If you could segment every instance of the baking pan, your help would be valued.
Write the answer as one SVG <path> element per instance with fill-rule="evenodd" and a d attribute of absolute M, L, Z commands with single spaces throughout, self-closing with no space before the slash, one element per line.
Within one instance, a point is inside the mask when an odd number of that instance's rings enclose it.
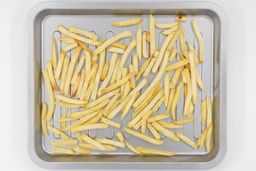
<path fill-rule="evenodd" d="M 94 168 L 107 169 L 130 169 L 134 168 L 141 169 L 199 169 L 210 168 L 216 165 L 223 159 L 226 149 L 226 58 L 225 53 L 226 29 L 226 17 L 222 9 L 214 3 L 208 2 L 199 2 L 181 1 L 177 2 L 167 1 L 122 1 L 88 1 L 79 2 L 48 2 L 42 3 L 33 8 L 28 18 L 28 26 L 29 74 L 29 128 L 28 147 L 29 153 L 33 161 L 42 167 L 47 168 L 85 168 L 90 169 Z M 138 156 L 134 155 L 125 149 L 121 149 L 115 152 L 106 154 L 102 153 L 94 153 L 88 156 L 78 155 L 58 155 L 50 153 L 50 140 L 58 139 L 59 137 L 51 135 L 47 138 L 43 137 L 41 132 L 40 117 L 41 110 L 39 105 L 48 96 L 44 91 L 43 85 L 41 79 L 41 69 L 45 66 L 45 62 L 50 58 L 51 36 L 61 36 L 56 31 L 57 25 L 62 24 L 66 26 L 73 26 L 85 28 L 96 33 L 103 39 L 109 37 L 125 28 L 115 28 L 111 26 L 111 22 L 129 18 L 129 17 L 139 15 L 144 19 L 142 26 L 143 30 L 148 30 L 148 18 L 149 14 L 153 14 L 158 22 L 172 22 L 177 14 L 186 14 L 189 19 L 196 18 L 201 27 L 201 31 L 205 42 L 205 63 L 199 69 L 207 91 L 200 93 L 199 101 L 207 94 L 213 97 L 213 114 L 214 132 L 213 136 L 214 142 L 213 148 L 209 154 L 203 149 L 194 150 L 182 142 L 176 143 L 166 139 L 166 143 L 158 148 L 164 150 L 176 151 L 177 155 L 172 157 L 154 156 Z M 183 129 L 179 130 L 192 139 L 197 139 L 204 127 L 200 125 L 200 106 L 196 105 L 194 113 L 196 120 L 192 123 L 184 125 Z M 104 135 L 108 138 L 112 138 L 117 129 L 108 128 L 107 130 L 94 132 L 90 130 L 89 135 L 92 137 L 99 137 Z M 192 33 L 191 25 L 188 21 L 183 28 L 189 32 L 185 34 L 190 42 L 197 42 Z M 125 136 L 130 142 L 148 147 L 154 147 L 143 141 L 125 134 Z M 55 117 L 59 117 L 62 109 L 57 107 Z M 162 43 L 161 36 L 157 41 L 158 45 Z M 180 103 L 178 106 L 178 114 L 182 109 Z M 135 28 L 131 28 L 132 33 L 136 32 Z M 57 123 L 51 123 L 58 127 Z M 159 112 L 163 111 L 160 107 Z"/>

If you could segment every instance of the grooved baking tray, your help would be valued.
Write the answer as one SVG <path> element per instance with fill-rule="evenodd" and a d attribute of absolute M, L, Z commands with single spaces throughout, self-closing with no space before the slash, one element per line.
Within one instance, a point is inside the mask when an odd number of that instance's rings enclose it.
<path fill-rule="evenodd" d="M 225 87 L 225 36 L 226 24 L 224 12 L 217 5 L 207 2 L 182 2 L 160 1 L 155 2 L 151 1 L 128 2 L 106 1 L 86 1 L 84 2 L 49 2 L 40 4 L 31 11 L 29 18 L 29 37 L 30 73 L 30 90 L 29 145 L 29 151 L 32 158 L 36 163 L 43 167 L 52 168 L 162 168 L 208 168 L 212 167 L 220 162 L 224 156 L 226 144 L 226 138 L 225 134 L 226 122 L 225 100 L 226 96 Z M 46 61 L 50 60 L 51 36 L 58 38 L 61 34 L 56 31 L 57 25 L 62 24 L 65 26 L 74 26 L 86 29 L 96 33 L 100 39 L 106 39 L 122 31 L 127 30 L 127 28 L 116 28 L 110 25 L 112 22 L 130 18 L 133 16 L 141 16 L 144 21 L 141 28 L 145 31 L 148 31 L 148 22 L 149 14 L 153 14 L 158 22 L 163 23 L 174 21 L 177 14 L 184 14 L 188 15 L 188 20 L 194 18 L 198 21 L 204 39 L 205 47 L 205 63 L 198 68 L 205 86 L 205 92 L 200 92 L 198 100 L 202 100 L 206 94 L 213 97 L 213 103 L 214 143 L 212 151 L 208 153 L 203 149 L 194 150 L 182 142 L 177 143 L 170 140 L 166 139 L 164 144 L 158 147 L 158 149 L 165 150 L 176 151 L 177 155 L 172 157 L 152 156 L 134 156 L 128 149 L 123 149 L 107 154 L 96 152 L 88 156 L 77 155 L 77 156 L 60 155 L 52 154 L 50 150 L 50 141 L 59 139 L 58 136 L 51 134 L 46 138 L 42 137 L 40 122 L 40 104 L 47 97 L 47 93 L 45 93 L 41 78 L 41 69 L 46 67 Z M 185 124 L 183 129 L 175 130 L 181 132 L 193 140 L 197 139 L 204 127 L 200 123 L 200 102 L 195 107 L 194 115 L 195 119 L 193 123 Z M 103 137 L 112 138 L 119 129 L 110 127 L 105 130 L 99 131 L 92 130 L 86 132 L 92 137 Z M 193 43 L 199 48 L 189 21 L 184 24 L 186 39 Z M 155 146 L 137 138 L 124 133 L 127 140 L 135 145 L 142 145 L 146 147 L 154 148 Z M 160 47 L 164 39 L 158 30 L 159 38 L 156 42 L 156 46 Z M 59 107 L 56 110 L 54 117 L 59 118 L 63 109 Z M 127 120 L 122 120 L 116 117 L 116 121 L 121 122 L 124 128 Z M 177 112 L 181 114 L 182 108 L 182 104 L 178 104 Z M 135 35 L 136 31 L 136 27 L 131 27 L 130 29 Z M 163 113 L 165 107 L 161 107 L 158 112 Z M 52 123 L 55 127 L 59 127 L 58 123 L 53 121 Z M 154 75 L 149 75 L 148 80 L 152 80 Z M 183 115 L 178 115 L 178 120 L 183 119 Z M 126 39 L 123 43 L 127 44 L 131 41 Z M 110 54 L 105 57 L 110 60 Z M 62 48 L 62 43 L 57 45 Z M 71 137 L 75 135 L 70 133 Z"/>

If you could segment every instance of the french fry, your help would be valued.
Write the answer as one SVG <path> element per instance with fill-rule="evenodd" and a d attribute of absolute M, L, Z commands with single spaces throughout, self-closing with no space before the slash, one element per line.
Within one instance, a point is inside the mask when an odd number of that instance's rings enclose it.
<path fill-rule="evenodd" d="M 159 51 L 157 50 L 156 49 L 153 55 L 154 58 L 157 58 L 159 54 Z"/>
<path fill-rule="evenodd" d="M 195 19 L 192 19 L 192 26 L 195 33 L 196 37 L 198 41 L 199 47 L 199 59 L 200 63 L 203 63 L 204 61 L 204 41 L 197 22 Z"/>
<path fill-rule="evenodd" d="M 68 36 L 63 36 L 59 38 L 59 41 L 67 44 L 75 44 L 76 43 L 75 39 L 72 38 Z"/>
<path fill-rule="evenodd" d="M 156 23 L 155 26 L 160 29 L 169 29 L 177 25 L 179 23 L 177 22 L 173 23 Z"/>
<path fill-rule="evenodd" d="M 80 137 L 84 142 L 94 145 L 96 147 L 101 150 L 105 150 L 106 148 L 103 144 L 91 138 L 87 135 L 85 134 L 81 134 Z M 81 144 L 80 145 L 85 148 L 87 148 Z"/>
<path fill-rule="evenodd" d="M 177 54 L 177 48 L 173 48 L 173 49 L 170 56 L 169 57 L 169 61 L 172 61 Z"/>
<path fill-rule="evenodd" d="M 55 79 L 59 80 L 61 75 L 64 62 L 65 57 L 65 53 L 61 52 L 59 58 L 56 69 L 54 73 L 55 77 Z"/>
<path fill-rule="evenodd" d="M 124 128 L 125 132 L 126 132 L 132 135 L 141 139 L 143 139 L 143 140 L 156 145 L 160 145 L 164 143 L 163 142 L 162 140 L 158 140 L 145 135 L 132 130 L 127 128 Z"/>
<path fill-rule="evenodd" d="M 144 32 L 142 34 L 142 56 L 145 58 L 149 58 L 149 56 L 147 48 L 147 34 L 148 33 Z"/>
<path fill-rule="evenodd" d="M 116 135 L 116 136 L 120 142 L 124 143 L 125 141 L 125 139 L 122 133 L 121 132 L 117 132 Z"/>
<path fill-rule="evenodd" d="M 114 68 L 111 79 L 110 80 L 110 84 L 112 84 L 116 82 L 117 80 L 117 73 L 119 72 L 120 64 L 121 59 L 119 58 L 117 59 L 116 60 L 115 67 Z"/>
<path fill-rule="evenodd" d="M 71 148 L 73 149 L 72 150 L 75 152 L 82 154 L 91 154 L 91 151 L 85 148 L 79 146 L 75 146 Z"/>
<path fill-rule="evenodd" d="M 136 151 L 137 150 L 144 155 L 159 155 L 168 156 L 172 156 L 176 155 L 176 153 L 171 151 L 163 151 L 161 150 L 148 148 L 142 147 L 138 146 L 140 147 L 136 147 Z"/>
<path fill-rule="evenodd" d="M 190 108 L 192 97 L 192 87 L 191 83 L 190 74 L 188 70 L 185 70 L 185 75 L 187 76 L 185 76 L 187 80 L 187 85 L 186 83 L 187 87 L 187 94 L 185 98 L 185 101 L 183 113 L 185 116 L 190 114 Z"/>
<path fill-rule="evenodd" d="M 176 89 L 172 89 L 170 92 L 168 99 L 168 103 L 166 109 L 166 113 L 169 114 L 170 114 L 170 113 L 172 106 L 174 97 L 176 93 Z"/>
<path fill-rule="evenodd" d="M 126 20 L 114 22 L 113 21 L 112 26 L 121 27 L 129 26 L 141 24 L 143 21 L 143 19 L 141 18 L 134 18 L 132 19 Z"/>
<path fill-rule="evenodd" d="M 206 137 L 207 133 L 207 130 L 209 129 L 205 128 L 202 132 L 198 139 L 197 144 L 197 145 L 200 149 L 204 147 Z"/>
<path fill-rule="evenodd" d="M 182 81 L 184 84 L 188 82 L 188 76 L 189 72 L 188 68 L 185 68 L 181 71 Z"/>
<path fill-rule="evenodd" d="M 130 64 L 129 66 L 129 70 L 131 74 L 132 72 L 132 77 L 130 79 L 130 85 L 133 90 L 136 86 L 135 74 L 133 73 L 135 73 L 134 68 L 134 66 Z"/>
<path fill-rule="evenodd" d="M 71 33 L 79 34 L 83 36 L 88 37 L 88 38 L 93 40 L 97 40 L 97 36 L 95 34 L 84 29 L 79 28 L 75 27 L 69 27 L 69 31 L 73 32 Z"/>
<path fill-rule="evenodd" d="M 66 53 L 70 51 L 78 46 L 79 45 L 75 42 L 76 43 L 70 44 L 68 45 L 63 48 L 62 49 L 63 52 Z"/>
<path fill-rule="evenodd" d="M 66 122 L 75 120 L 77 118 L 64 117 L 60 118 L 57 120 L 60 122 Z M 62 112 L 65 114 L 67 112 Z M 66 109 L 66 111 L 67 111 L 67 110 Z"/>
<path fill-rule="evenodd" d="M 86 75 L 86 71 L 87 70 L 83 69 L 82 68 L 81 75 L 78 87 L 76 94 L 78 98 L 79 97 L 81 96 L 81 93 L 85 79 Z"/>
<path fill-rule="evenodd" d="M 179 137 L 172 132 L 162 126 L 158 123 L 157 122 L 153 122 L 152 125 L 153 127 L 165 136 L 176 142 L 180 141 L 179 140 Z"/>
<path fill-rule="evenodd" d="M 77 145 L 78 141 L 73 139 L 65 139 L 67 140 L 63 140 L 53 141 L 51 144 L 54 146 L 64 146 L 73 145 Z"/>
<path fill-rule="evenodd" d="M 46 120 L 47 121 L 49 121 L 47 122 L 51 121 L 55 108 L 55 100 L 52 87 L 49 79 L 48 72 L 45 70 L 42 71 L 42 72 L 44 79 L 45 85 L 47 89 L 49 96 L 49 106 L 47 111 Z"/>
<path fill-rule="evenodd" d="M 136 52 L 139 62 L 142 58 L 142 30 L 141 25 L 138 25 L 136 37 L 137 43 L 136 50 L 137 54 Z"/>
<path fill-rule="evenodd" d="M 71 80 L 71 84 L 75 84 L 77 80 L 77 78 L 82 69 L 83 65 L 84 65 L 85 57 L 83 54 L 79 59 L 79 61 L 77 67 L 75 69 L 73 76 Z"/>
<path fill-rule="evenodd" d="M 176 124 L 182 124 L 192 122 L 194 121 L 194 118 L 186 118 L 186 119 L 174 121 L 173 123 Z"/>
<path fill-rule="evenodd" d="M 174 64 L 172 64 L 166 67 L 166 71 L 168 72 L 172 70 L 174 70 L 178 68 L 182 67 L 188 64 L 189 62 L 189 60 L 188 59 L 184 59 Z"/>
<path fill-rule="evenodd" d="M 208 127 L 205 140 L 206 149 L 208 153 L 211 151 L 213 145 L 212 142 L 213 144 L 212 139 L 213 139 L 212 134 L 213 130 L 213 126 L 211 123 Z"/>
<path fill-rule="evenodd" d="M 68 72 L 68 68 L 70 63 L 70 59 L 67 57 L 66 56 L 64 60 L 63 67 L 61 77 L 60 84 L 60 88 L 62 95 L 64 92 L 64 88 L 66 80 L 67 72 Z"/>
<path fill-rule="evenodd" d="M 178 25 L 176 25 L 172 27 L 167 30 L 163 31 L 162 33 L 165 35 L 169 35 L 173 33 L 178 30 Z"/>
<path fill-rule="evenodd" d="M 52 87 L 54 91 L 58 91 L 59 89 L 58 85 L 54 77 L 53 68 L 52 63 L 50 60 L 47 65 L 47 70 L 49 79 Z"/>
<path fill-rule="evenodd" d="M 128 112 L 130 109 L 132 105 L 136 99 L 139 94 L 140 93 L 135 93 L 131 98 L 124 108 L 123 109 L 121 117 L 122 120 L 128 113 Z"/>
<path fill-rule="evenodd" d="M 112 126 L 116 128 L 120 128 L 121 126 L 121 124 L 112 120 L 106 119 L 108 118 L 103 117 L 102 119 L 101 117 L 101 122 L 108 125 Z"/>
<path fill-rule="evenodd" d="M 197 93 L 197 89 L 196 74 L 196 70 L 194 60 L 194 54 L 191 50 L 189 53 L 190 68 L 191 76 L 191 84 L 192 94 L 192 98 L 193 104 L 197 104 L 196 103 L 198 99 Z"/>
<path fill-rule="evenodd" d="M 126 84 L 125 84 L 123 93 L 120 95 L 122 95 L 122 99 L 126 97 L 129 93 L 131 90 L 131 86 L 130 82 L 126 82 Z"/>
<path fill-rule="evenodd" d="M 179 125 L 172 123 L 162 121 L 158 121 L 158 123 L 162 126 L 166 128 L 170 128 L 175 129 L 183 128 L 183 126 L 181 125 Z"/>
<path fill-rule="evenodd" d="M 107 75 L 110 63 L 110 61 L 108 61 L 104 64 L 100 78 L 100 81 L 104 81 Z"/>
<path fill-rule="evenodd" d="M 51 126 L 52 125 L 48 125 L 47 129 L 55 134 L 59 136 L 63 139 L 69 139 L 70 137 L 60 130 Z"/>
<path fill-rule="evenodd" d="M 107 50 L 107 51 L 113 53 L 122 54 L 126 51 L 124 49 L 117 47 L 111 46 L 113 47 L 109 47 Z"/>
<path fill-rule="evenodd" d="M 94 52 L 94 55 L 98 55 L 100 53 L 109 46 L 115 42 L 121 39 L 127 38 L 132 36 L 132 33 L 129 31 L 126 31 L 122 32 L 118 34 L 117 34 L 110 38 L 100 45 L 98 46 Z"/>
<path fill-rule="evenodd" d="M 165 98 L 166 97 L 162 96 L 152 109 L 152 111 L 153 113 L 157 111 L 160 107 L 163 102 L 164 102 Z"/>
<path fill-rule="evenodd" d="M 196 70 L 196 79 L 198 87 L 202 90 L 204 90 L 204 84 L 202 80 L 201 79 L 199 72 Z"/>
<path fill-rule="evenodd" d="M 197 149 L 197 144 L 186 136 L 182 134 L 178 134 L 180 133 L 176 134 L 181 140 L 187 144 L 195 149 Z"/>
<path fill-rule="evenodd" d="M 155 139 L 159 140 L 161 138 L 160 135 L 154 127 L 149 123 L 148 122 L 147 127 L 155 138 Z"/>
<path fill-rule="evenodd" d="M 104 116 L 108 116 L 108 115 L 111 110 L 112 107 L 113 109 L 114 104 L 120 96 L 120 94 L 116 94 L 110 101 L 107 105 L 104 110 Z"/>
<path fill-rule="evenodd" d="M 149 64 L 151 60 L 152 59 L 147 59 L 140 68 L 138 73 L 136 77 L 136 80 L 138 80 L 147 68 L 147 67 Z"/>
<path fill-rule="evenodd" d="M 87 130 L 96 129 L 104 129 L 108 127 L 108 125 L 107 124 L 99 123 L 95 123 L 97 124 L 85 125 L 84 125 L 76 127 L 69 129 L 72 131 L 70 132 L 75 132 Z"/>
<path fill-rule="evenodd" d="M 209 126 L 212 125 L 212 104 L 211 100 L 209 96 L 207 96 L 206 99 L 207 112 L 206 125 L 207 127 L 211 127 Z"/>
<path fill-rule="evenodd" d="M 176 119 L 176 113 L 177 115 L 176 110 L 177 106 L 179 98 L 180 98 L 181 91 L 183 84 L 181 81 L 180 84 L 178 86 L 174 96 L 172 105 L 171 110 L 171 115 L 174 122 Z"/>
<path fill-rule="evenodd" d="M 85 107 L 85 105 L 83 104 L 72 104 L 60 101 L 55 101 L 55 105 L 66 108 L 72 108 Z"/>
<path fill-rule="evenodd" d="M 130 149 L 130 150 L 136 154 L 142 154 L 137 150 L 136 149 L 133 145 L 132 145 L 127 142 L 125 142 L 126 147 Z"/>
<path fill-rule="evenodd" d="M 172 37 L 172 38 L 167 48 L 167 50 L 171 50 L 175 44 L 179 35 L 179 31 L 174 32 L 176 33 L 172 33 L 168 35 Z"/>
<path fill-rule="evenodd" d="M 153 116 L 149 118 L 148 118 L 147 122 L 149 123 L 157 121 L 171 117 L 170 116 L 170 115 L 163 113 L 165 114 L 161 114 Z"/>
<path fill-rule="evenodd" d="M 50 150 L 54 153 L 58 153 L 71 155 L 75 154 L 73 150 L 71 149 L 62 148 L 58 147 L 54 147 Z"/>
<path fill-rule="evenodd" d="M 87 103 L 84 101 L 70 98 L 60 94 L 55 94 L 55 98 L 61 101 L 72 104 L 84 105 Z"/>
<path fill-rule="evenodd" d="M 150 56 L 153 56 L 153 54 L 155 50 L 155 19 L 153 15 L 150 15 L 149 18 L 149 24 L 150 38 Z"/>
<path fill-rule="evenodd" d="M 169 93 L 170 89 L 170 74 L 168 72 L 165 74 L 164 81 L 164 92 L 165 98 L 166 96 L 164 103 L 166 108 L 168 104 Z"/>
<path fill-rule="evenodd" d="M 48 108 L 47 103 L 43 103 L 42 106 L 41 121 L 43 135 L 46 136 L 44 137 L 48 136 L 47 124 L 46 119 Z"/>
<path fill-rule="evenodd" d="M 200 118 L 202 125 L 206 125 L 207 113 L 207 106 L 206 99 L 204 99 L 203 101 L 202 99 L 201 106 L 201 120 Z"/>
<path fill-rule="evenodd" d="M 78 45 L 79 46 L 85 51 L 83 52 L 87 52 L 91 53 L 91 49 L 87 46 L 88 45 L 78 40 L 76 40 L 76 41 Z"/>
<path fill-rule="evenodd" d="M 95 150 L 108 151 L 116 151 L 117 149 L 118 148 L 110 145 L 105 145 L 101 144 L 104 146 L 104 149 L 98 147 L 93 145 L 94 144 L 89 144 L 81 143 L 80 146 L 84 148 Z"/>
<path fill-rule="evenodd" d="M 124 148 L 125 146 L 126 145 L 122 142 L 117 141 L 104 138 L 96 138 L 95 140 L 103 144 L 111 145 L 114 146 Z"/>
<path fill-rule="evenodd" d="M 156 61 L 156 58 L 151 58 L 149 63 L 144 73 L 143 74 L 144 77 L 147 77 L 150 72 L 152 69 L 152 68 Z"/>
<path fill-rule="evenodd" d="M 132 64 L 134 67 L 134 74 L 137 75 L 138 73 L 139 68 L 137 67 L 139 67 L 138 62 L 139 61 L 137 53 L 135 53 L 132 57 Z M 138 45 L 138 40 L 137 43 Z"/>
<path fill-rule="evenodd" d="M 124 79 L 128 74 L 128 69 L 127 68 L 123 68 L 122 71 L 121 76 L 122 74 L 122 79 Z M 121 86 L 121 95 L 122 97 L 124 93 L 124 89 L 128 81 L 122 85 Z"/>
<path fill-rule="evenodd" d="M 170 85 L 170 88 L 175 88 L 176 85 L 179 79 L 181 71 L 181 68 L 179 68 L 176 70 L 175 71 L 172 78 Z"/>
<path fill-rule="evenodd" d="M 74 97 L 76 94 L 78 90 L 81 79 L 81 74 L 79 74 L 73 88 L 71 92 L 71 97 Z"/>
<path fill-rule="evenodd" d="M 54 36 L 53 35 L 52 40 L 51 53 L 51 57 L 52 65 L 53 69 L 56 69 L 57 65 L 57 55 L 56 40 Z"/>
<path fill-rule="evenodd" d="M 65 26 L 59 25 L 57 28 L 57 30 L 61 32 L 63 34 L 72 38 L 80 41 L 84 43 L 87 43 L 92 45 L 96 45 L 96 46 L 100 45 L 100 42 L 99 42 L 95 40 L 89 39 L 79 35 L 73 33 L 64 27 Z"/>

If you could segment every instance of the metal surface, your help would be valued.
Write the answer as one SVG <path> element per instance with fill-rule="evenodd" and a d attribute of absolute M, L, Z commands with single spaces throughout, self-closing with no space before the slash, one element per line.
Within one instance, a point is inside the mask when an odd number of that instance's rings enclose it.
<path fill-rule="evenodd" d="M 43 167 L 54 168 L 140 168 L 144 169 L 153 168 L 209 168 L 214 166 L 220 162 L 224 156 L 226 147 L 226 114 L 225 67 L 225 35 L 226 25 L 225 16 L 223 12 L 219 7 L 212 3 L 206 2 L 182 2 L 160 1 L 156 3 L 152 1 L 127 2 L 109 1 L 86 1 L 84 2 L 49 2 L 40 4 L 32 10 L 28 19 L 29 29 L 30 79 L 30 93 L 29 142 L 29 151 L 32 159 L 38 164 Z M 174 20 L 175 15 L 180 13 L 188 15 L 188 21 L 192 18 L 196 18 L 200 26 L 205 43 L 205 63 L 198 68 L 201 74 L 206 88 L 205 92 L 199 94 L 199 101 L 207 94 L 214 98 L 213 110 L 214 134 L 214 145 L 213 149 L 208 155 L 204 149 L 194 150 L 182 142 L 176 143 L 168 139 L 164 139 L 165 143 L 157 148 L 163 150 L 177 151 L 177 156 L 172 157 L 150 156 L 135 156 L 126 149 L 121 149 L 111 154 L 95 153 L 89 156 L 52 155 L 50 151 L 50 141 L 59 138 L 53 134 L 46 138 L 42 138 L 40 124 L 40 104 L 47 96 L 42 85 L 40 74 L 41 68 L 45 68 L 46 64 L 50 57 L 51 37 L 53 34 L 56 38 L 61 35 L 56 31 L 57 25 L 72 26 L 80 27 L 95 32 L 102 40 L 128 28 L 115 28 L 111 26 L 111 22 L 128 18 L 132 15 L 141 15 L 144 21 L 142 26 L 143 30 L 148 30 L 148 14 L 154 14 L 157 22 L 161 23 L 166 23 Z M 200 107 L 197 103 L 194 114 L 195 120 L 193 123 L 185 124 L 183 129 L 179 130 L 192 139 L 197 139 L 203 128 L 200 123 Z M 107 130 L 99 131 L 89 131 L 90 137 L 105 137 L 112 138 L 117 129 L 108 128 Z M 198 46 L 189 21 L 184 24 L 186 39 Z M 137 138 L 125 134 L 127 141 L 135 145 L 141 145 L 154 148 L 156 147 Z M 158 36 L 157 45 L 161 46 L 164 37 Z M 56 118 L 60 117 L 62 109 L 58 107 L 55 116 Z M 136 31 L 136 27 L 129 28 L 135 36 Z M 182 102 L 178 106 L 178 113 L 181 113 L 182 107 Z M 116 121 L 122 122 L 124 127 L 125 120 L 122 121 L 116 117 Z M 159 112 L 165 111 L 163 107 L 160 107 Z M 149 80 L 153 80 L 153 75 L 149 75 Z M 183 115 L 178 115 L 178 119 L 182 119 Z M 57 121 L 54 126 L 59 127 Z M 59 43 L 59 47 L 64 46 Z M 129 40 L 123 43 L 129 43 Z"/>

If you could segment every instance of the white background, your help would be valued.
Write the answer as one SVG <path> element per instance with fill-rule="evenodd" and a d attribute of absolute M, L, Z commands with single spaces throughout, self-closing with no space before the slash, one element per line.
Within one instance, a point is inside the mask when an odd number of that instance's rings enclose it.
<path fill-rule="evenodd" d="M 217 2 L 223 7 L 227 14 L 229 21 L 227 66 L 227 103 L 228 125 L 227 140 L 228 140 L 226 157 L 221 164 L 211 170 L 231 170 L 235 171 L 246 170 L 256 170 L 256 132 L 256 51 L 256 18 L 256 1 L 250 0 L 218 0 Z M 15 170 L 26 171 L 45 170 L 40 168 L 31 161 L 27 152 L 27 108 L 28 104 L 27 91 L 28 68 L 27 63 L 28 58 L 26 52 L 25 42 L 26 36 L 25 37 L 26 30 L 25 23 L 28 11 L 41 0 L 1 0 L 0 11 L 0 70 L 0 121 L 0 128 L 1 132 L 0 137 L 0 170 Z"/>

